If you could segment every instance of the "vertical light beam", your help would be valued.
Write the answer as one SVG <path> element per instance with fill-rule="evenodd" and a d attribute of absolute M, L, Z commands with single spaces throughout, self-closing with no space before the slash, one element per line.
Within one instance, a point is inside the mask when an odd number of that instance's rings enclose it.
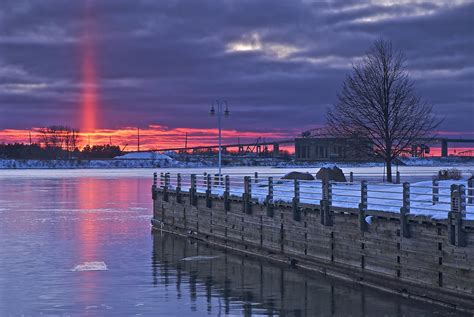
<path fill-rule="evenodd" d="M 85 11 L 85 27 L 82 46 L 82 66 L 81 64 L 82 81 L 81 110 L 82 116 L 81 129 L 85 132 L 93 132 L 97 127 L 97 118 L 98 104 L 96 60 L 95 47 L 95 24 L 93 18 L 91 1 L 87 1 Z"/>

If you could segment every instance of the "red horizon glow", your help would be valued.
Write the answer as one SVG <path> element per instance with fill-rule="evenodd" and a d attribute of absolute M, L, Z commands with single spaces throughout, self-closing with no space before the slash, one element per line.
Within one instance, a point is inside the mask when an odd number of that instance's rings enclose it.
<path fill-rule="evenodd" d="M 146 150 L 181 147 L 185 146 L 185 135 L 188 134 L 188 147 L 216 145 L 218 130 L 214 129 L 182 128 L 170 128 L 158 125 L 150 125 L 148 128 L 140 129 L 140 150 Z M 133 151 L 138 150 L 138 131 L 136 127 L 127 127 L 119 129 L 96 129 L 90 132 L 80 132 L 78 146 L 81 148 L 87 145 L 90 139 L 90 145 L 109 144 L 120 146 L 123 149 L 126 145 L 126 150 Z M 296 131 L 292 132 L 283 131 L 263 132 L 227 130 L 222 130 L 223 144 L 236 143 L 239 138 L 241 143 L 254 143 L 259 137 L 267 141 L 276 140 L 289 139 L 293 138 L 297 135 Z M 40 139 L 39 128 L 34 128 L 30 130 L 20 130 L 10 129 L 0 130 L 0 142 L 7 143 L 29 143 L 29 133 L 31 133 L 33 143 L 40 143 Z"/>
<path fill-rule="evenodd" d="M 140 130 L 140 150 L 152 150 L 168 148 L 183 148 L 185 144 L 185 135 L 188 134 L 188 139 L 187 146 L 190 147 L 216 145 L 218 130 L 214 129 L 182 128 L 169 128 L 165 126 L 155 125 L 151 125 L 148 127 Z M 90 132 L 79 132 L 79 138 L 78 147 L 82 148 L 90 143 L 91 146 L 95 145 L 112 144 L 128 151 L 136 151 L 138 148 L 138 131 L 136 127 L 127 127 L 119 129 L 96 129 Z M 251 131 L 223 130 L 222 132 L 224 145 L 234 143 L 240 138 L 240 143 L 254 143 L 259 137 L 267 141 L 289 139 L 291 139 L 298 135 L 298 131 L 281 131 L 263 132 Z M 31 133 L 32 143 L 40 143 L 40 139 L 39 128 L 34 128 L 30 130 L 24 130 L 8 129 L 0 130 L 0 143 L 29 143 L 29 134 Z M 450 155 L 469 150 L 474 150 L 474 147 L 460 146 L 454 143 L 450 145 L 448 153 Z M 442 149 L 438 146 L 432 146 L 429 156 L 440 156 Z M 294 146 L 284 146 L 279 148 L 290 152 L 294 153 Z"/>

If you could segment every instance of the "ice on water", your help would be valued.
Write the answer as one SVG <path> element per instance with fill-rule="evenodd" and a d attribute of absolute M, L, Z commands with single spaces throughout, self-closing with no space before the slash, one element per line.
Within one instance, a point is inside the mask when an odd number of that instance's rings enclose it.
<path fill-rule="evenodd" d="M 85 262 L 81 264 L 76 265 L 72 270 L 74 272 L 94 271 L 107 271 L 108 269 L 106 264 L 102 261 L 95 261 L 93 262 Z"/>
<path fill-rule="evenodd" d="M 219 256 L 209 256 L 202 255 L 198 256 L 194 256 L 183 258 L 182 261 L 207 261 L 219 258 Z"/>

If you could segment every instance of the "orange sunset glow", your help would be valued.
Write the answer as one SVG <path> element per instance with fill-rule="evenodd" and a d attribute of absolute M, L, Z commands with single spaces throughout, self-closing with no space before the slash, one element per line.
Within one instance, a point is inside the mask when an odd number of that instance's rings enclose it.
<path fill-rule="evenodd" d="M 170 128 L 158 125 L 151 125 L 146 128 L 140 130 L 140 150 L 146 150 L 179 147 L 184 147 L 187 133 L 188 137 L 187 147 L 190 147 L 216 144 L 217 129 L 179 128 Z M 129 151 L 137 151 L 138 139 L 137 127 L 127 127 L 119 129 L 96 129 L 90 132 L 80 132 L 79 147 L 83 147 L 87 145 L 90 139 L 91 145 L 98 144 L 110 144 L 119 146 Z M 298 134 L 297 131 L 283 131 L 261 132 L 229 130 L 223 130 L 222 132 L 224 143 L 237 143 L 238 139 L 243 143 L 250 143 L 254 142 L 259 138 L 267 140 L 278 140 L 292 138 Z M 34 128 L 31 130 L 16 130 L 10 129 L 0 130 L 0 142 L 9 143 L 28 143 L 30 131 L 32 138 L 32 143 L 40 143 L 38 128 Z"/>
<path fill-rule="evenodd" d="M 165 126 L 157 125 L 151 125 L 146 128 L 140 128 L 140 150 L 152 150 L 177 147 L 182 148 L 185 146 L 186 134 L 188 135 L 187 142 L 188 147 L 215 145 L 218 129 L 178 128 L 169 128 Z M 126 151 L 136 151 L 138 148 L 138 130 L 134 127 L 126 127 L 118 129 L 96 129 L 89 132 L 83 132 L 79 133 L 79 149 L 89 144 L 91 145 L 108 144 L 119 146 Z M 291 139 L 298 135 L 298 131 L 281 131 L 263 132 L 228 130 L 222 130 L 223 144 L 237 143 L 239 139 L 241 143 L 252 143 L 259 139 L 269 141 L 276 140 Z M 0 130 L 0 143 L 29 143 L 29 137 L 31 132 L 32 143 L 40 143 L 38 128 L 34 128 L 31 130 L 22 130 L 8 129 Z M 449 154 L 454 155 L 464 151 L 472 150 L 472 147 L 458 146 L 451 144 L 449 150 Z M 428 156 L 440 156 L 441 150 L 438 144 L 434 144 Z M 281 147 L 282 150 L 294 151 L 293 145 Z"/>

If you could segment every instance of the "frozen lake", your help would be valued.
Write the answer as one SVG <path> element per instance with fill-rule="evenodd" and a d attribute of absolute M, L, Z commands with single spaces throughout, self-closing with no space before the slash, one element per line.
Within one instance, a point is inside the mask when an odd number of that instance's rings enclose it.
<path fill-rule="evenodd" d="M 61 177 L 67 176 L 72 177 L 80 177 L 89 176 L 107 178 L 120 178 L 125 177 L 148 178 L 152 177 L 153 172 L 168 172 L 172 174 L 181 173 L 187 175 L 192 174 L 217 173 L 217 168 L 203 167 L 205 168 L 173 168 L 151 169 L 142 168 L 132 169 L 32 169 L 28 170 L 14 169 L 0 169 L 2 177 L 6 176 L 24 178 Z M 222 169 L 222 173 L 234 175 L 239 174 L 244 175 L 249 175 L 255 172 L 261 173 L 262 177 L 268 175 L 282 175 L 292 171 L 310 172 L 314 174 L 320 169 L 317 167 L 287 167 L 283 168 L 265 167 L 226 167 Z M 452 168 L 453 166 L 398 166 L 400 167 L 393 166 L 393 178 L 398 168 L 401 175 L 401 181 L 415 181 L 430 180 L 439 170 Z M 350 172 L 353 172 L 355 180 L 359 180 L 384 181 L 384 166 L 350 166 L 340 165 L 347 178 Z M 463 164 L 455 166 L 455 168 L 461 170 L 464 176 L 474 173 L 474 165 Z"/>
<path fill-rule="evenodd" d="M 244 315 L 249 316 L 270 315 L 309 316 L 458 316 L 459 313 L 428 304 L 421 303 L 329 279 L 318 275 L 306 276 L 298 271 L 224 252 L 168 234 L 150 234 L 152 170 L 0 170 L 0 316 L 191 316 Z M 420 172 L 431 175 L 440 168 L 400 167 L 402 177 L 425 178 Z M 283 173 L 296 169 L 236 168 L 224 172 L 243 173 L 258 171 L 262 173 Z M 383 168 L 359 168 L 344 169 L 362 176 L 380 174 Z M 210 169 L 167 169 L 169 173 L 202 174 Z M 466 171 L 473 168 L 461 167 Z"/>

